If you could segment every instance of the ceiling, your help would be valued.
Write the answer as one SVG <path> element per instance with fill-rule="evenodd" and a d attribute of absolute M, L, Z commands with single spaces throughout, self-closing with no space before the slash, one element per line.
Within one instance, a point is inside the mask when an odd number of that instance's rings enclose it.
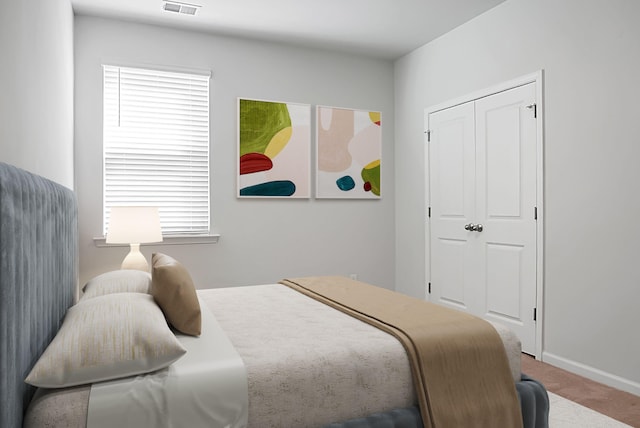
<path fill-rule="evenodd" d="M 163 0 L 70 0 L 76 15 L 101 16 L 219 34 L 336 50 L 385 59 L 395 59 L 440 36 L 501 3 L 506 0 L 323 0 L 319 1 L 301 0 L 180 0 L 176 2 L 201 5 L 195 16 L 163 11 Z"/>

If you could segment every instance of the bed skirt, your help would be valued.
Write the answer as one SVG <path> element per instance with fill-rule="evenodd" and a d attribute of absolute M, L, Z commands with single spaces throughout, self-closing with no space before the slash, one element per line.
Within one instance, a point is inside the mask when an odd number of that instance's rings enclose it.
<path fill-rule="evenodd" d="M 520 402 L 523 419 L 523 424 L 524 428 L 547 428 L 549 425 L 549 408 L 550 410 L 549 398 L 546 390 L 542 384 L 534 379 L 522 374 L 522 380 L 516 383 L 516 387 Z"/>
<path fill-rule="evenodd" d="M 521 381 L 516 383 L 516 388 L 521 408 L 524 428 L 549 428 L 549 399 L 545 388 L 541 383 L 523 374 Z M 420 411 L 416 405 L 412 407 L 403 409 L 396 409 L 389 412 L 381 413 L 377 413 L 364 418 L 358 418 L 343 422 L 327 424 L 322 428 L 423 428 Z"/>
<path fill-rule="evenodd" d="M 524 374 L 520 382 L 516 382 L 516 389 L 522 412 L 522 420 L 524 428 L 549 428 L 549 397 L 547 391 L 541 383 Z M 423 428 L 418 405 L 404 409 L 396 409 L 389 412 L 376 413 L 363 418 L 352 419 L 345 422 L 338 422 L 326 425 L 322 428 Z"/>

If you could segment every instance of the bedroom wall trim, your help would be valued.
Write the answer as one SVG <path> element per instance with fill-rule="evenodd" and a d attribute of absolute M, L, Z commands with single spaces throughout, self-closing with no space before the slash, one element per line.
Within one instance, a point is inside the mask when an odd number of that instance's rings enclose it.
<path fill-rule="evenodd" d="M 185 235 L 163 236 L 163 240 L 161 244 L 156 243 L 152 245 L 182 245 L 205 244 L 217 244 L 220 238 L 221 234 L 210 234 L 206 235 L 201 235 L 193 236 Z M 128 247 L 128 244 L 106 244 L 106 237 L 94 237 L 93 240 L 95 246 L 99 248 L 110 247 Z"/>
<path fill-rule="evenodd" d="M 543 354 L 543 361 L 549 364 L 596 381 L 612 387 L 618 389 L 640 396 L 640 384 L 631 380 L 622 377 L 563 357 L 545 351 Z"/>

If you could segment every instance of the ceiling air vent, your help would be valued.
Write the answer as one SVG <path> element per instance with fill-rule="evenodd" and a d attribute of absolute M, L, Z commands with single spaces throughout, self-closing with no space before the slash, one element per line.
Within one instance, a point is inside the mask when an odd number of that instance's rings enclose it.
<path fill-rule="evenodd" d="M 201 6 L 193 4 L 171 1 L 165 1 L 162 8 L 166 11 L 180 13 L 190 15 L 195 15 L 197 11 Z"/>

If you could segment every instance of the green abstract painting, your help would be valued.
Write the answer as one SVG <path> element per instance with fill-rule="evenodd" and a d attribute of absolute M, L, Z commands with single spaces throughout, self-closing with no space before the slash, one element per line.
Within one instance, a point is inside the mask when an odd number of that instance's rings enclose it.
<path fill-rule="evenodd" d="M 247 99 L 239 98 L 238 103 L 238 197 L 277 197 L 308 198 L 310 194 L 310 105 Z"/>

